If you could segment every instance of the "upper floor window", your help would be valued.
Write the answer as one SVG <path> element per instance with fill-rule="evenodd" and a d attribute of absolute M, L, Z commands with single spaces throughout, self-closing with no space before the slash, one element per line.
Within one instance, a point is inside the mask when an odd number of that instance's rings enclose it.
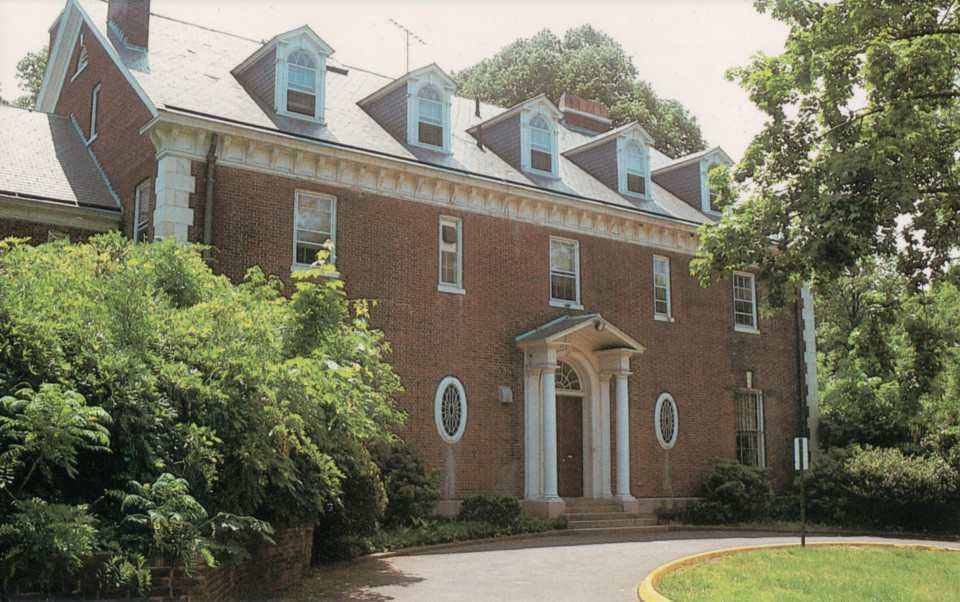
<path fill-rule="evenodd" d="M 146 241 L 150 215 L 150 180 L 147 179 L 136 187 L 135 196 L 133 242 L 139 242 Z"/>
<path fill-rule="evenodd" d="M 647 196 L 648 162 L 647 157 L 638 144 L 631 142 L 624 149 L 622 159 L 622 168 L 624 173 L 623 180 L 623 192 L 641 196 Z"/>
<path fill-rule="evenodd" d="M 288 71 L 287 84 L 286 111 L 311 116 L 315 116 L 317 99 L 317 64 L 313 57 L 303 51 L 295 51 L 287 59 L 287 67 Z"/>
<path fill-rule="evenodd" d="M 462 223 L 460 219 L 449 217 L 440 217 L 439 246 L 439 283 L 438 290 L 448 292 L 463 293 L 462 282 Z"/>
<path fill-rule="evenodd" d="M 97 126 L 98 109 L 100 89 L 100 83 L 93 90 L 92 94 L 89 132 L 89 136 L 87 142 L 88 144 L 94 140 L 97 136 L 98 131 Z"/>
<path fill-rule="evenodd" d="M 579 243 L 573 240 L 550 238 L 550 304 L 562 307 L 580 306 L 579 277 Z"/>
<path fill-rule="evenodd" d="M 653 260 L 654 302 L 654 317 L 657 319 L 669 319 L 671 316 L 671 300 L 669 259 L 666 257 L 654 256 Z"/>
<path fill-rule="evenodd" d="M 756 331 L 757 326 L 756 311 L 756 301 L 754 275 L 743 272 L 733 272 L 733 279 L 735 329 L 745 331 Z"/>
<path fill-rule="evenodd" d="M 71 81 L 77 77 L 86 67 L 88 63 L 88 54 L 86 45 L 84 43 L 84 38 L 83 33 L 80 33 L 78 41 L 79 51 L 75 72 Z"/>
<path fill-rule="evenodd" d="M 765 465 L 763 403 L 762 392 L 754 390 L 742 390 L 737 392 L 735 413 L 736 425 L 736 446 L 737 460 L 742 464 L 761 467 Z"/>
<path fill-rule="evenodd" d="M 545 119 L 539 116 L 535 116 L 529 121 L 530 133 L 530 167 L 535 170 L 553 173 L 552 172 L 553 147 L 552 142 L 553 134 Z"/>
<path fill-rule="evenodd" d="M 317 260 L 317 254 L 328 240 L 335 245 L 336 197 L 300 191 L 296 193 L 294 235 L 294 263 L 301 265 L 309 265 Z M 334 258 L 331 254 L 330 263 L 334 263 Z"/>
<path fill-rule="evenodd" d="M 422 144 L 443 148 L 443 103 L 441 95 L 433 88 L 425 85 L 418 93 L 418 141 Z"/>

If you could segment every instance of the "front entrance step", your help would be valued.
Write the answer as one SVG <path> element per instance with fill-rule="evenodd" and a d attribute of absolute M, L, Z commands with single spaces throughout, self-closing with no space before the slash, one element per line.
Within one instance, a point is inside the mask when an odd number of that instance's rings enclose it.
<path fill-rule="evenodd" d="M 623 518 L 619 517 L 613 518 L 585 520 L 574 519 L 573 517 L 568 517 L 568 529 L 577 530 L 582 529 L 626 527 L 635 527 L 652 526 L 656 525 L 656 519 L 652 517 L 634 518 Z"/>
<path fill-rule="evenodd" d="M 565 498 L 564 500 L 567 512 L 617 512 L 622 511 L 623 506 L 621 500 L 607 499 L 579 498 Z"/>
<path fill-rule="evenodd" d="M 656 527 L 656 516 L 651 513 L 638 513 L 624 512 L 621 500 L 581 498 L 568 499 L 565 500 L 568 529 L 580 532 L 620 532 L 632 530 L 646 530 Z"/>

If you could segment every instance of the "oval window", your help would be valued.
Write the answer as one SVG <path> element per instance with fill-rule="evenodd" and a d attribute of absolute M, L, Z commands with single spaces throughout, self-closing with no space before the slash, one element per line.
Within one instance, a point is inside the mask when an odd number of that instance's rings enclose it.
<path fill-rule="evenodd" d="M 657 439 L 661 446 L 665 449 L 671 449 L 674 445 L 676 441 L 678 430 L 678 417 L 676 404 L 670 393 L 662 393 L 656 402 L 654 422 Z"/>
<path fill-rule="evenodd" d="M 458 441 L 463 433 L 465 426 L 467 411 L 465 390 L 458 379 L 451 376 L 443 379 L 438 387 L 435 399 L 435 420 L 438 431 L 442 439 L 450 444 Z"/>

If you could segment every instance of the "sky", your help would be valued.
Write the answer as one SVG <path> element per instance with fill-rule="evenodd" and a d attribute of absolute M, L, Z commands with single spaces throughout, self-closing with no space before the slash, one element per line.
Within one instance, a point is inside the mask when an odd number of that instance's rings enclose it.
<path fill-rule="evenodd" d="M 640 77 L 650 83 L 660 97 L 677 99 L 697 120 L 709 146 L 719 145 L 737 161 L 753 137 L 759 133 L 765 120 L 738 85 L 724 79 L 728 68 L 747 64 L 755 53 L 780 54 L 788 29 L 766 15 L 758 14 L 748 0 L 634 0 L 629 2 L 520 0 L 508 3 L 480 2 L 382 2 L 359 0 L 349 3 L 297 0 L 226 1 L 206 0 L 151 0 L 151 12 L 246 37 L 265 40 L 277 34 L 307 24 L 336 51 L 332 57 L 345 65 L 395 77 L 406 72 L 406 35 L 395 23 L 401 24 L 426 43 L 411 42 L 409 61 L 411 70 L 435 62 L 449 74 L 494 55 L 502 47 L 548 28 L 560 38 L 567 30 L 588 23 L 618 40 L 637 66 Z M 39 50 L 48 40 L 48 29 L 65 5 L 65 0 L 0 0 L 0 95 L 10 99 L 20 95 L 14 76 L 17 62 L 26 52 Z"/>

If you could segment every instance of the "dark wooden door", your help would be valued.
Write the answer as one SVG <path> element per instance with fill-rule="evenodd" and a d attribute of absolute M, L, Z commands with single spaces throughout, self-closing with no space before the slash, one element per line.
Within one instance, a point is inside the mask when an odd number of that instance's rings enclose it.
<path fill-rule="evenodd" d="M 558 492 L 561 497 L 583 497 L 583 449 L 582 426 L 582 399 L 578 397 L 557 397 L 557 439 L 558 461 Z"/>

